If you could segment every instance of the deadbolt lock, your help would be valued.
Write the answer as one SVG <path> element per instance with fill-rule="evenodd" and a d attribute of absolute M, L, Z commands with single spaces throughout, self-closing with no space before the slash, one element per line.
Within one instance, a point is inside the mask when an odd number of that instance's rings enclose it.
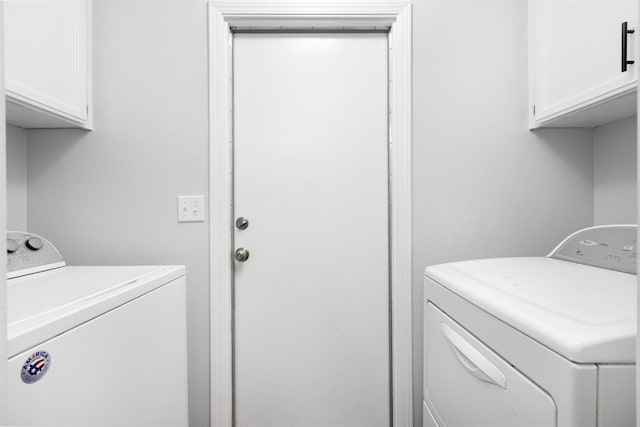
<path fill-rule="evenodd" d="M 238 248 L 234 253 L 234 257 L 236 261 L 240 262 L 244 262 L 248 259 L 250 254 L 248 250 L 245 248 Z"/>
<path fill-rule="evenodd" d="M 244 230 L 248 228 L 249 224 L 249 222 L 246 218 L 242 217 L 238 217 L 235 223 L 236 227 L 240 230 Z"/>

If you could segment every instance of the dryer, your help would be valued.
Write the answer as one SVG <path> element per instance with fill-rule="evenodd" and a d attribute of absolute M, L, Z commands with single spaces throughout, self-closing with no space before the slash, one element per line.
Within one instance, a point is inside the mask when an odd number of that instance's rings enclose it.
<path fill-rule="evenodd" d="M 24 232 L 8 232 L 8 239 L 8 420 L 10 425 L 23 426 L 159 426 L 176 427 L 188 425 L 185 279 L 185 266 L 67 266 L 55 247 L 44 237 Z"/>
<path fill-rule="evenodd" d="M 583 229 L 566 238 L 548 256 L 471 260 L 428 267 L 425 271 L 424 292 L 424 395 L 423 410 L 425 427 L 616 427 L 635 426 L 635 358 L 637 281 L 636 277 L 637 225 L 614 225 Z"/>

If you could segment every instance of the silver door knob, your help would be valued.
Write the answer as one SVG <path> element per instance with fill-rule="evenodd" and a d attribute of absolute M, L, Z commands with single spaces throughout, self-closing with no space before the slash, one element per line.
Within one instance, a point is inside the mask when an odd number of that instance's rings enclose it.
<path fill-rule="evenodd" d="M 236 227 L 240 230 L 244 230 L 248 228 L 249 223 L 248 219 L 247 219 L 243 217 L 238 217 L 235 223 Z"/>
<path fill-rule="evenodd" d="M 239 248 L 235 250 L 234 256 L 235 260 L 239 262 L 244 262 L 248 259 L 250 254 L 248 250 L 244 248 Z"/>

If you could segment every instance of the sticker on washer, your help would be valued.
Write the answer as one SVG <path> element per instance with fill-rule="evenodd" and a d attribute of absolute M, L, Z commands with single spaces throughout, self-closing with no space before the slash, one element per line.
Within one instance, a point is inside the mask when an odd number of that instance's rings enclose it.
<path fill-rule="evenodd" d="M 47 372 L 51 363 L 51 355 L 46 351 L 37 351 L 30 356 L 25 362 L 22 367 L 21 376 L 22 381 L 27 384 L 31 384 L 40 380 Z"/>

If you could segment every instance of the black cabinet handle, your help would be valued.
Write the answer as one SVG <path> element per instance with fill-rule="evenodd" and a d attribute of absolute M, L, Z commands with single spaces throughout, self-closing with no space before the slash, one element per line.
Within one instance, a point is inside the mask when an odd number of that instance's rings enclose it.
<path fill-rule="evenodd" d="M 628 34 L 632 34 L 636 31 L 633 29 L 628 29 L 628 22 L 622 22 L 622 33 L 621 31 L 622 38 L 621 67 L 621 72 L 627 72 L 627 65 L 635 64 L 635 60 L 627 60 L 627 38 Z"/>

